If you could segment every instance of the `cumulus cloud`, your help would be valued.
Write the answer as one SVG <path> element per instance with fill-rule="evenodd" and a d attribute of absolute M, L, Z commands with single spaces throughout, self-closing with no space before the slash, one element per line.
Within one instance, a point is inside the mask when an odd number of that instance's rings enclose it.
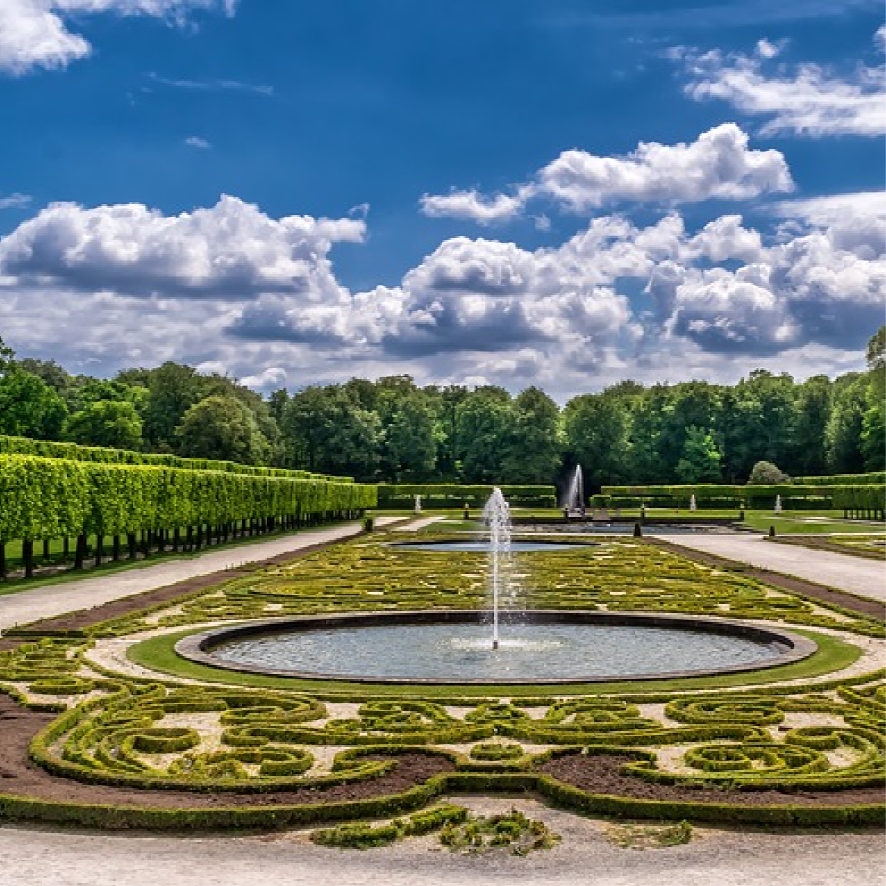
<path fill-rule="evenodd" d="M 817 197 L 778 202 L 771 207 L 773 213 L 781 217 L 799 219 L 819 225 L 834 223 L 846 218 L 858 216 L 875 221 L 879 219 L 886 220 L 886 202 L 883 191 L 869 191 L 826 195 Z"/>
<path fill-rule="evenodd" d="M 253 205 L 224 195 L 214 207 L 168 217 L 141 204 L 118 204 L 88 209 L 73 203 L 54 203 L 0 240 L 0 273 L 18 285 L 50 283 L 79 291 L 108 291 L 136 297 L 165 296 L 248 299 L 265 292 L 291 291 L 308 300 L 334 302 L 342 299 L 342 292 L 332 273 L 327 255 L 334 242 L 361 242 L 366 222 L 356 219 L 318 219 L 308 216 L 291 216 L 273 220 Z"/>
<path fill-rule="evenodd" d="M 808 366 L 816 353 L 844 372 L 848 349 L 859 349 L 881 321 L 886 303 L 886 246 L 881 214 L 864 209 L 873 201 L 824 198 L 791 201 L 786 226 L 764 235 L 733 213 L 693 227 L 675 210 L 644 227 L 621 215 L 599 216 L 560 245 L 531 250 L 497 239 L 457 237 L 444 241 L 393 284 L 352 292 L 337 280 L 328 255 L 336 243 L 364 239 L 364 219 L 269 218 L 256 207 L 227 196 L 215 207 L 168 217 L 136 204 L 87 209 L 67 203 L 48 207 L 0 241 L 0 329 L 19 354 L 51 355 L 78 371 L 97 372 L 173 359 L 247 378 L 250 385 L 264 391 L 284 383 L 341 380 L 354 376 L 406 371 L 427 383 L 479 379 L 511 387 L 531 384 L 566 393 L 627 375 L 648 381 L 687 378 L 694 372 L 722 378 L 731 356 L 753 357 L 757 366 L 786 353 L 807 355 L 795 365 Z"/>
<path fill-rule="evenodd" d="M 185 145 L 198 149 L 204 150 L 208 150 L 212 148 L 211 143 L 206 139 L 196 136 L 190 136 L 185 139 Z"/>
<path fill-rule="evenodd" d="M 678 50 L 672 55 L 685 61 L 690 80 L 685 89 L 686 94 L 697 100 L 716 99 L 725 101 L 746 114 L 770 118 L 762 127 L 763 134 L 790 132 L 811 137 L 838 135 L 882 136 L 886 130 L 886 94 L 883 89 L 885 67 L 858 66 L 852 78 L 846 79 L 819 64 L 807 63 L 794 66 L 770 63 L 779 53 L 778 45 L 765 40 L 759 43 L 753 57 L 736 53 L 725 54 L 717 50 L 701 53 L 695 50 Z"/>
<path fill-rule="evenodd" d="M 513 195 L 499 194 L 486 198 L 474 190 L 453 192 L 447 195 L 425 195 L 421 201 L 424 214 L 468 219 L 484 224 L 512 219 L 522 212 L 532 198 L 545 198 L 572 212 L 583 213 L 605 206 L 631 202 L 666 204 L 695 203 L 713 199 L 746 200 L 768 193 L 790 191 L 794 186 L 784 156 L 777 150 L 750 149 L 748 136 L 735 123 L 725 123 L 701 134 L 694 142 L 665 145 L 655 142 L 641 143 L 633 152 L 621 157 L 603 157 L 578 149 L 567 151 L 537 172 L 533 182 L 517 186 Z"/>
<path fill-rule="evenodd" d="M 83 37 L 69 31 L 67 18 L 81 14 L 110 13 L 125 16 L 151 16 L 181 24 L 192 11 L 220 11 L 227 15 L 233 15 L 237 0 L 3 0 L 0 4 L 0 70 L 19 76 L 35 68 L 64 68 L 71 62 L 89 55 L 92 47 Z"/>
<path fill-rule="evenodd" d="M 632 201 L 663 203 L 694 203 L 710 199 L 745 200 L 768 192 L 787 191 L 793 187 L 785 159 L 779 151 L 748 149 L 748 136 L 735 123 L 726 123 L 709 130 L 689 144 L 665 145 L 653 142 L 640 144 L 634 152 L 623 158 L 599 157 L 583 151 L 568 151 L 539 172 L 539 190 L 576 211 L 584 211 L 609 203 Z"/>
<path fill-rule="evenodd" d="M 512 196 L 500 193 L 490 197 L 485 197 L 473 189 L 471 190 L 455 190 L 445 195 L 423 195 L 420 202 L 422 212 L 429 217 L 446 217 L 471 220 L 483 225 L 510 220 L 520 214 L 524 201 L 522 196 Z"/>

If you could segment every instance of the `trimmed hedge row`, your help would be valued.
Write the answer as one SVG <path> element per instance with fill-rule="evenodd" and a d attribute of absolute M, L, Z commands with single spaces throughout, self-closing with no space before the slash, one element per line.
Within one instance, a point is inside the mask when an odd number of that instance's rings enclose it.
<path fill-rule="evenodd" d="M 490 485 L 430 484 L 390 484 L 380 483 L 378 487 L 378 507 L 383 508 L 413 508 L 416 495 L 421 496 L 421 504 L 426 507 L 447 508 L 460 508 L 465 504 L 473 508 L 482 507 L 490 496 L 494 487 Z M 503 495 L 512 506 L 553 508 L 557 506 L 555 486 L 539 485 L 504 485 L 499 487 Z"/>
<path fill-rule="evenodd" d="M 793 482 L 806 485 L 861 485 L 886 483 L 886 471 L 876 471 L 860 474 L 842 474 L 826 476 L 809 476 L 795 477 Z"/>
<path fill-rule="evenodd" d="M 655 486 L 603 486 L 601 492 L 608 497 L 610 506 L 625 506 L 635 504 L 646 504 L 655 507 L 688 507 L 693 494 L 697 505 L 707 507 L 746 507 L 752 509 L 772 508 L 777 496 L 781 496 L 783 508 L 793 508 L 827 509 L 831 507 L 831 489 L 825 491 L 819 486 L 804 486 L 793 483 L 779 483 L 755 485 L 747 484 L 698 483 L 691 485 L 672 484 Z"/>
<path fill-rule="evenodd" d="M 602 486 L 601 492 L 609 506 L 627 506 L 640 504 L 669 507 L 688 507 L 693 494 L 699 507 L 743 506 L 752 509 L 768 509 L 773 507 L 778 496 L 785 509 L 822 509 L 883 510 L 886 499 L 886 485 L 882 480 L 877 482 L 848 484 L 812 484 L 804 485 L 795 483 L 748 485 L 706 484 L 684 485 Z"/>
<path fill-rule="evenodd" d="M 16 539 L 47 539 L 94 534 L 113 535 L 165 528 L 225 524 L 235 521 L 357 512 L 376 504 L 375 488 L 370 485 L 312 479 L 264 476 L 142 465 L 102 464 L 92 462 L 18 455 L 0 455 L 0 543 Z"/>
<path fill-rule="evenodd" d="M 882 827 L 884 809 L 882 803 L 847 806 L 747 805 L 710 802 L 659 801 L 591 794 L 540 773 L 500 773 L 456 772 L 433 776 L 423 784 L 397 794 L 361 800 L 300 805 L 251 806 L 180 809 L 122 806 L 52 801 L 0 794 L 0 819 L 25 820 L 73 824 L 85 827 L 173 830 L 268 828 L 286 828 L 329 822 L 388 817 L 419 809 L 442 795 L 450 793 L 520 793 L 536 791 L 558 807 L 589 815 L 779 826 L 783 827 L 837 825 Z"/>
<path fill-rule="evenodd" d="M 0 435 L 0 455 L 27 455 L 110 464 L 148 465 L 197 470 L 209 470 L 257 476 L 284 477 L 292 479 L 318 479 L 339 482 L 353 482 L 353 478 L 331 476 L 307 471 L 248 465 L 230 461 L 199 458 L 188 458 L 162 453 L 145 453 L 107 447 L 85 446 L 68 442 L 38 440 L 30 438 L 7 435 Z"/>

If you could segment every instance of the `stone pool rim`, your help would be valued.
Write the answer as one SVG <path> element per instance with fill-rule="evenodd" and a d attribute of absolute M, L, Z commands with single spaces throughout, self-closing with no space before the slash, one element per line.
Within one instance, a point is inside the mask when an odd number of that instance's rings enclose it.
<path fill-rule="evenodd" d="M 558 685 L 648 681 L 726 675 L 764 670 L 796 662 L 812 656 L 819 648 L 814 641 L 792 631 L 770 628 L 735 620 L 645 612 L 624 613 L 577 610 L 509 610 L 500 614 L 503 623 L 518 622 L 522 624 L 606 624 L 616 626 L 654 627 L 737 636 L 763 643 L 776 643 L 785 648 L 779 654 L 748 663 L 696 670 L 664 671 L 653 674 L 577 676 L 496 680 L 488 678 L 420 677 L 399 676 L 385 677 L 285 669 L 230 662 L 214 657 L 212 649 L 231 639 L 294 630 L 304 630 L 445 623 L 484 623 L 492 616 L 489 610 L 407 610 L 322 614 L 260 620 L 186 635 L 175 643 L 174 650 L 181 657 L 199 664 L 227 671 L 274 677 L 381 685 L 500 686 Z"/>

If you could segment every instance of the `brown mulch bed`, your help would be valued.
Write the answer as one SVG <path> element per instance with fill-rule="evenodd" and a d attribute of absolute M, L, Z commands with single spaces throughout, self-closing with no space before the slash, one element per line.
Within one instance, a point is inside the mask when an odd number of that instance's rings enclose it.
<path fill-rule="evenodd" d="M 540 771 L 570 785 L 593 794 L 601 794 L 662 801 L 712 802 L 748 805 L 778 805 L 839 806 L 884 803 L 884 792 L 882 788 L 860 788 L 837 791 L 818 791 L 786 792 L 777 790 L 743 791 L 727 789 L 658 784 L 619 771 L 626 762 L 626 757 L 613 755 L 585 755 L 577 753 L 550 759 L 538 767 Z"/>
<path fill-rule="evenodd" d="M 30 711 L 20 706 L 7 696 L 0 693 L 0 793 L 53 801 L 145 807 L 180 808 L 203 808 L 245 806 L 301 805 L 356 800 L 401 793 L 426 781 L 434 775 L 455 769 L 446 757 L 420 754 L 403 754 L 395 757 L 396 766 L 385 775 L 349 784 L 309 787 L 264 793 L 225 791 L 210 793 L 175 790 L 147 790 L 83 783 L 53 775 L 32 764 L 28 758 L 28 747 L 36 732 L 53 720 L 55 715 Z"/>
<path fill-rule="evenodd" d="M 826 603 L 837 605 L 847 610 L 883 620 L 886 607 L 879 601 L 859 597 L 814 583 L 804 579 L 745 564 L 716 555 L 705 552 L 698 551 L 656 538 L 652 544 L 664 550 L 674 553 L 701 564 L 727 570 L 741 567 L 741 574 L 783 590 Z"/>

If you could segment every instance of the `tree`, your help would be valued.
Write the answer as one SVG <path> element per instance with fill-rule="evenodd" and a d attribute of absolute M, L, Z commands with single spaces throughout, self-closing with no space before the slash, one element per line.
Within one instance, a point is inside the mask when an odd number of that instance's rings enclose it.
<path fill-rule="evenodd" d="M 13 349 L 4 343 L 2 338 L 0 338 L 0 374 L 11 368 L 14 362 L 15 353 Z"/>
<path fill-rule="evenodd" d="M 73 442 L 84 445 L 101 446 L 134 450 L 140 449 L 142 441 L 142 422 L 133 403 L 129 401 L 96 400 L 87 404 L 68 418 L 65 428 L 65 436 Z"/>
<path fill-rule="evenodd" d="M 11 364 L 0 377 L 0 433 L 51 440 L 58 440 L 68 410 L 61 397 L 40 378 Z"/>
<path fill-rule="evenodd" d="M 834 385 L 833 407 L 828 422 L 825 433 L 828 468 L 833 473 L 858 473 L 865 470 L 865 454 L 862 449 L 864 417 L 869 405 L 869 380 L 866 375 L 859 373 L 850 373 L 838 379 Z"/>
<path fill-rule="evenodd" d="M 513 402 L 512 432 L 508 447 L 502 461 L 502 481 L 509 483 L 549 484 L 553 481 L 562 463 L 563 439 L 559 409 L 554 401 L 541 390 L 533 386 L 522 391 Z"/>
<path fill-rule="evenodd" d="M 862 417 L 862 422 L 860 448 L 863 456 L 863 463 L 865 471 L 883 470 L 886 466 L 886 410 L 881 402 L 876 402 L 865 411 Z"/>
<path fill-rule="evenodd" d="M 476 389 L 459 404 L 456 411 L 456 434 L 463 481 L 467 483 L 502 483 L 502 462 L 513 434 L 513 416 L 509 394 L 502 389 L 491 386 L 485 386 Z"/>
<path fill-rule="evenodd" d="M 790 477 L 784 473 L 774 464 L 770 462 L 761 460 L 754 465 L 750 473 L 748 484 L 757 485 L 770 485 L 790 482 Z"/>
<path fill-rule="evenodd" d="M 59 364 L 53 360 L 45 360 L 34 358 L 24 358 L 16 362 L 18 367 L 23 370 L 39 377 L 50 387 L 54 389 L 59 395 L 65 398 L 74 381 L 73 377 Z"/>
<path fill-rule="evenodd" d="M 723 418 L 721 424 L 726 460 L 727 475 L 732 479 L 747 476 L 756 461 L 763 460 L 783 464 L 790 464 L 796 423 L 796 407 L 793 378 L 788 374 L 775 375 L 765 370 L 753 370 L 747 379 L 741 379 L 724 401 Z"/>
<path fill-rule="evenodd" d="M 797 475 L 821 475 L 827 471 L 827 459 L 825 443 L 825 431 L 831 411 L 832 385 L 829 378 L 823 375 L 817 375 L 806 380 L 796 391 L 796 421 L 792 446 L 793 457 L 791 463 L 791 471 Z"/>
<path fill-rule="evenodd" d="M 212 395 L 191 406 L 184 415 L 174 434 L 179 455 L 188 457 L 229 460 L 247 464 L 261 464 L 267 460 L 269 445 L 250 410 L 234 396 Z"/>
<path fill-rule="evenodd" d="M 382 437 L 381 423 L 377 415 L 359 407 L 342 387 L 332 385 L 326 387 L 312 386 L 294 394 L 284 408 L 282 430 L 284 441 L 293 454 L 295 466 L 317 472 L 349 476 L 368 481 L 375 479 L 379 460 L 379 448 Z"/>
<path fill-rule="evenodd" d="M 194 368 L 172 362 L 167 362 L 147 374 L 148 395 L 143 414 L 145 440 L 151 448 L 157 450 L 169 450 L 176 446 L 176 430 L 186 412 L 206 394 L 205 380 Z"/>
<path fill-rule="evenodd" d="M 627 406 L 619 397 L 603 393 L 581 395 L 570 400 L 564 408 L 563 421 L 568 460 L 574 464 L 581 464 L 586 488 L 615 483 L 626 479 L 626 452 L 628 447 L 629 413 Z"/>
<path fill-rule="evenodd" d="M 687 431 L 682 455 L 676 466 L 677 479 L 682 483 L 718 482 L 721 478 L 721 455 L 710 431 L 694 426 L 690 426 Z"/>
<path fill-rule="evenodd" d="M 429 479 L 434 473 L 437 447 L 437 428 L 434 413 L 422 396 L 413 394 L 395 399 L 384 418 L 381 466 L 382 476 L 393 482 L 406 482 Z"/>

